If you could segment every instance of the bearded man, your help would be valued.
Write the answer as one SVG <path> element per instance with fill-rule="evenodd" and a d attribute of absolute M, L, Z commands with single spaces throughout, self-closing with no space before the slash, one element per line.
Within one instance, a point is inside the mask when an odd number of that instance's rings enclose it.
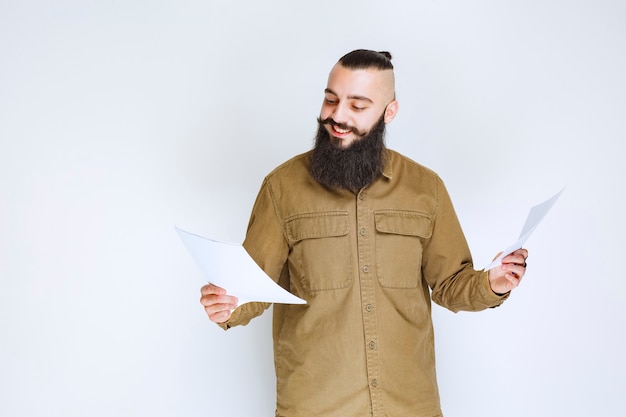
<path fill-rule="evenodd" d="M 287 290 L 307 301 L 307 305 L 274 305 L 273 332 L 277 390 L 276 416 L 292 417 L 351 416 L 442 416 L 435 372 L 431 300 L 453 311 L 476 311 L 500 305 L 525 275 L 527 251 L 523 248 L 503 258 L 501 265 L 489 271 L 475 271 L 467 244 L 443 181 L 432 171 L 385 146 L 385 126 L 393 120 L 398 111 L 390 53 L 356 49 L 342 57 L 330 72 L 320 115 L 314 149 L 280 165 L 265 178 L 252 211 L 244 247 L 265 272 Z M 201 288 L 201 301 L 210 319 L 225 329 L 247 323 L 270 306 L 265 303 L 248 303 L 241 305 L 223 289 L 210 284 Z"/>

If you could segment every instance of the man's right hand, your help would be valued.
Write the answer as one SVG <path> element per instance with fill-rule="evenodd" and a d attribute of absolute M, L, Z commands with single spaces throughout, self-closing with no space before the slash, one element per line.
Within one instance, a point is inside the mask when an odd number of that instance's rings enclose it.
<path fill-rule="evenodd" d="M 233 310 L 237 307 L 238 300 L 236 297 L 227 295 L 226 290 L 213 284 L 207 284 L 201 288 L 201 297 L 200 302 L 203 306 L 210 320 L 216 323 L 223 323 L 229 319 Z"/>

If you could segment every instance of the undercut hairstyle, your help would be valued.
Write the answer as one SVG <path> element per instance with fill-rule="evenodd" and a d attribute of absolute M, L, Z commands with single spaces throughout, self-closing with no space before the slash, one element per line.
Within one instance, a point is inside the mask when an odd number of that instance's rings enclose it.
<path fill-rule="evenodd" d="M 358 49 L 344 55 L 338 62 L 345 68 L 353 70 L 374 68 L 380 70 L 393 70 L 393 65 L 391 62 L 392 57 L 390 53 L 386 51 L 381 51 L 379 52 L 371 50 L 362 49 Z"/>

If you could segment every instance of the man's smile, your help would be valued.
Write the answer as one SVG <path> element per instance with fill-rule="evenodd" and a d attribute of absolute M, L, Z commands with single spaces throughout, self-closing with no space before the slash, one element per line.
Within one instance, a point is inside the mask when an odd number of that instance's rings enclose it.
<path fill-rule="evenodd" d="M 342 128 L 337 125 L 333 124 L 332 127 L 333 131 L 338 134 L 340 135 L 344 135 L 349 133 L 352 132 L 352 129 L 348 128 Z"/>

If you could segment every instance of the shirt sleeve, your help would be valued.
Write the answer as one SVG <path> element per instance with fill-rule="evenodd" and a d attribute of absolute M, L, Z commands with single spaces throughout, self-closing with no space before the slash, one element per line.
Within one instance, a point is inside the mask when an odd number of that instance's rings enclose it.
<path fill-rule="evenodd" d="M 282 223 L 273 198 L 270 181 L 266 178 L 262 185 L 252 210 L 245 239 L 243 245 L 247 252 L 255 261 L 274 281 L 278 282 L 288 254 L 288 245 L 283 230 Z M 252 319 L 263 313 L 272 303 L 251 302 L 238 307 L 233 312 L 230 319 L 226 322 L 219 324 L 223 329 L 246 324 Z"/>
<path fill-rule="evenodd" d="M 447 191 L 441 179 L 437 177 L 437 205 L 433 222 L 433 229 L 431 238 L 424 243 L 422 268 L 425 279 L 432 290 L 431 296 L 434 302 L 454 312 L 463 311 L 477 311 L 492 307 L 498 307 L 510 294 L 499 295 L 493 292 L 489 283 L 487 271 L 476 271 L 473 266 L 472 257 L 460 224 Z"/>

